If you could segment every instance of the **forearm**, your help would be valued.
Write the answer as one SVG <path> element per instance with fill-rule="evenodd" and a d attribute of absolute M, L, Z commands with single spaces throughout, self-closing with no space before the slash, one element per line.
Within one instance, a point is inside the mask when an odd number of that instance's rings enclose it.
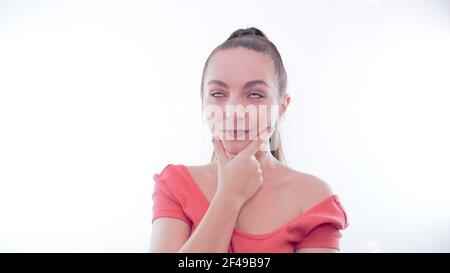
<path fill-rule="evenodd" d="M 216 194 L 202 220 L 186 242 L 177 252 L 185 252 L 189 253 L 194 252 L 228 252 L 231 238 L 239 212 L 240 206 L 231 200 Z"/>

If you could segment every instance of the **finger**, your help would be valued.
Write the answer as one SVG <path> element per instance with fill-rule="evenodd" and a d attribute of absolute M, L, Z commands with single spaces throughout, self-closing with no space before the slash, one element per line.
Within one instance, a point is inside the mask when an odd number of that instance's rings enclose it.
<path fill-rule="evenodd" d="M 258 136 L 256 140 L 252 140 L 239 154 L 239 156 L 249 157 L 256 154 L 255 153 L 260 149 L 262 143 L 262 139 Z"/>
<path fill-rule="evenodd" d="M 215 138 L 214 141 L 214 147 L 217 158 L 220 164 L 224 164 L 229 161 L 229 159 L 225 151 L 221 140 L 217 138 Z"/>

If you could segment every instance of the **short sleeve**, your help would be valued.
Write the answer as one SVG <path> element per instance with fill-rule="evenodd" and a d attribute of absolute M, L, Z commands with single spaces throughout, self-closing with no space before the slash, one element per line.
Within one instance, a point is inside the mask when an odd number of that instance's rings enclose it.
<path fill-rule="evenodd" d="M 341 230 L 345 229 L 349 224 L 347 220 L 347 215 L 342 205 L 339 200 L 337 195 L 332 195 L 311 210 L 306 213 L 299 223 L 297 223 L 297 227 L 292 230 L 297 230 L 301 238 L 295 243 L 295 249 L 308 248 L 331 248 L 340 250 L 340 240 L 342 236 Z"/>
<path fill-rule="evenodd" d="M 192 224 L 189 218 L 185 213 L 180 203 L 175 196 L 173 192 L 167 183 L 170 181 L 170 163 L 162 170 L 160 174 L 156 174 L 153 176 L 154 184 L 154 188 L 152 196 L 153 204 L 152 210 L 153 212 L 152 219 L 152 223 L 156 218 L 163 217 L 169 217 L 178 219 L 184 221 L 190 225 Z"/>
<path fill-rule="evenodd" d="M 296 249 L 307 248 L 333 248 L 339 250 L 340 248 L 339 244 L 339 240 L 342 236 L 341 231 L 332 224 L 322 224 L 317 226 L 296 245 Z"/>

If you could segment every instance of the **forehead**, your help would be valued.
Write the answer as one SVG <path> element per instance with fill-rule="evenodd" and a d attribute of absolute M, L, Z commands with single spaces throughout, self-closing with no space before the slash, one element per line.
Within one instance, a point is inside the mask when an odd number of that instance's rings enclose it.
<path fill-rule="evenodd" d="M 240 47 L 229 49 L 221 50 L 215 53 L 211 58 L 208 65 L 208 68 L 205 75 L 206 82 L 211 79 L 218 79 L 225 82 L 230 85 L 241 86 L 247 82 L 252 80 L 261 79 L 267 82 L 271 87 L 275 87 L 275 75 L 271 58 L 266 54 Z"/>

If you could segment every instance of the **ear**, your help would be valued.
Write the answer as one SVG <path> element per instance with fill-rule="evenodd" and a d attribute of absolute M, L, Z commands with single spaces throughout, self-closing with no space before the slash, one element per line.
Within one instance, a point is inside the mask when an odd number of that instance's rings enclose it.
<path fill-rule="evenodd" d="M 279 119 L 281 120 L 285 113 L 290 103 L 291 98 L 289 94 L 285 93 L 280 100 L 279 115 Z"/>

